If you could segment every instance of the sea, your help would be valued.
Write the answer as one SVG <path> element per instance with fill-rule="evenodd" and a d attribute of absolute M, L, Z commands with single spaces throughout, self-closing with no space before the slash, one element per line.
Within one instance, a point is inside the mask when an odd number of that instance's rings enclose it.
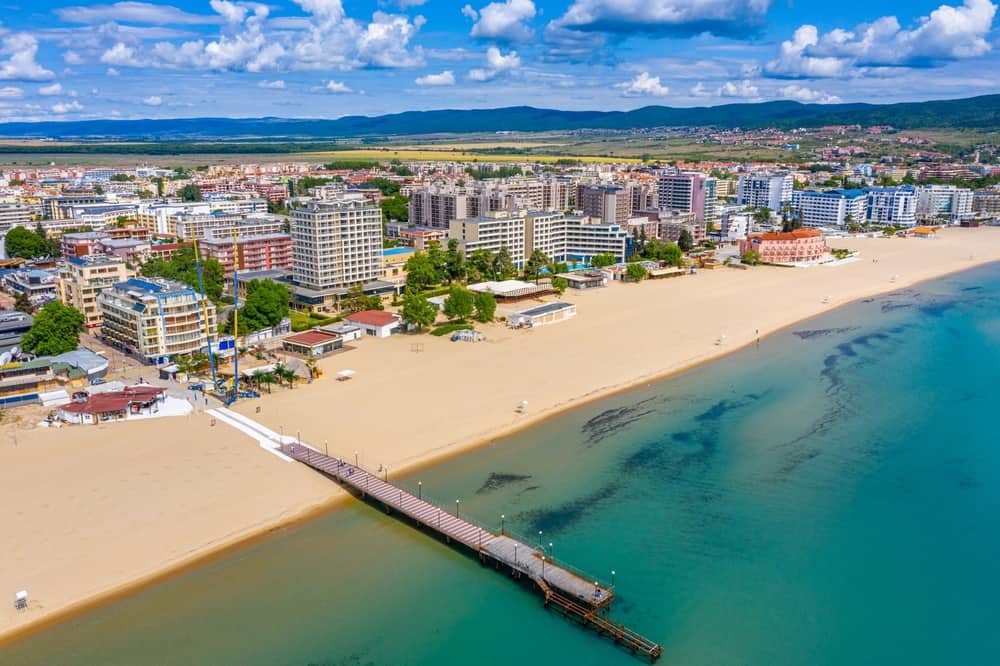
<path fill-rule="evenodd" d="M 1000 445 L 997 431 L 1000 366 L 1000 265 L 990 265 L 851 304 L 788 328 L 721 360 L 566 413 L 530 430 L 398 480 L 451 508 L 460 499 L 460 512 L 496 529 L 510 530 L 603 581 L 614 581 L 617 597 L 611 617 L 664 646 L 661 665 L 1000 665 Z M 298 666 L 574 664 L 631 665 L 640 659 L 542 606 L 540 598 L 502 573 L 367 504 L 354 502 L 2 648 L 0 665 L 281 665 Z M 662 347 L 635 348 L 655 366 L 683 321 L 662 330 Z M 451 396 L 457 410 L 475 409 L 475 396 Z M 781 307 L 782 293 L 761 294 L 761 307 Z"/>

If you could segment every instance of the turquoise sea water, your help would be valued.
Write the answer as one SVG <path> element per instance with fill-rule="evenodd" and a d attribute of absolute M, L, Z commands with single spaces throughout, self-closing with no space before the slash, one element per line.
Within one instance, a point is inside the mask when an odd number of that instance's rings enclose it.
<path fill-rule="evenodd" d="M 462 512 L 496 525 L 504 513 L 507 527 L 554 543 L 555 555 L 606 579 L 614 568 L 619 598 L 614 617 L 664 645 L 663 665 L 1000 664 L 1000 448 L 996 432 L 1000 347 L 1000 266 L 990 266 L 842 308 L 764 340 L 760 345 L 689 373 L 595 404 L 405 480 L 450 505 L 460 497 Z M 0 664 L 238 664 L 257 665 L 478 664 L 636 664 L 635 658 L 543 608 L 538 598 L 494 571 L 359 501 L 348 507 L 0 650 Z M 456 398 L 456 409 L 474 408 L 474 398 Z M 658 348 L 635 350 L 654 359 Z M 771 293 L 763 302 L 780 302 L 781 293 Z"/>

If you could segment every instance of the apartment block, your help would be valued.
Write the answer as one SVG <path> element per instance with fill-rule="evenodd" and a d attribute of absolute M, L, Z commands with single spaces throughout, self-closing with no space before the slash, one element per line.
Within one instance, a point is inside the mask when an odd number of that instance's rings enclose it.
<path fill-rule="evenodd" d="M 296 284 L 312 289 L 345 288 L 379 279 L 382 273 L 382 216 L 380 208 L 359 194 L 345 194 L 337 199 L 299 203 L 291 210 L 291 227 L 293 266 L 293 278 Z"/>
<path fill-rule="evenodd" d="M 718 217 L 717 192 L 718 180 L 701 172 L 661 172 L 658 186 L 657 207 L 662 210 L 672 210 L 694 213 L 698 222 L 715 222 Z"/>
<path fill-rule="evenodd" d="M 914 188 L 910 186 L 903 186 L 899 187 L 871 188 L 866 190 L 866 221 L 876 224 L 911 227 L 916 225 L 916 197 Z"/>
<path fill-rule="evenodd" d="M 604 223 L 611 223 L 624 226 L 631 215 L 631 199 L 625 187 L 610 185 L 594 185 L 582 184 L 577 186 L 576 207 L 584 216 L 600 218 Z"/>
<path fill-rule="evenodd" d="M 789 174 L 776 174 L 763 172 L 741 175 L 737 187 L 737 205 L 752 207 L 758 209 L 766 207 L 775 212 L 780 212 L 785 203 L 790 203 L 793 190 L 793 177 Z"/>
<path fill-rule="evenodd" d="M 215 339 L 216 323 L 216 311 L 213 303 L 183 283 L 162 279 L 130 278 L 100 292 L 96 298 L 102 319 L 101 335 L 105 342 L 152 364 L 166 364 L 178 356 L 206 349 L 206 336 Z"/>
<path fill-rule="evenodd" d="M 12 228 L 18 226 L 29 227 L 32 217 L 32 208 L 21 204 L 0 204 L 0 235 L 4 234 Z"/>
<path fill-rule="evenodd" d="M 60 301 L 80 311 L 86 317 L 86 326 L 91 329 L 101 326 L 102 316 L 96 300 L 100 293 L 118 283 L 126 281 L 132 274 L 123 259 L 99 254 L 92 254 L 68 259 L 62 266 L 57 285 L 57 294 Z"/>
<path fill-rule="evenodd" d="M 292 236 L 286 232 L 252 236 L 239 236 L 237 242 L 239 253 L 239 263 L 238 267 L 240 271 L 291 270 L 293 265 L 292 254 Z M 227 278 L 231 277 L 236 267 L 234 252 L 234 244 L 232 238 L 222 237 L 199 242 L 199 252 L 203 258 L 212 258 L 218 260 L 222 265 Z"/>
<path fill-rule="evenodd" d="M 456 239 L 468 257 L 476 250 L 483 249 L 496 253 L 505 246 L 510 253 L 515 266 L 523 266 L 526 256 L 526 244 L 525 240 L 526 216 L 524 212 L 497 211 L 484 216 L 452 220 L 449 229 L 449 239 Z"/>
<path fill-rule="evenodd" d="M 860 224 L 865 220 L 867 196 L 864 190 L 851 189 L 847 190 L 815 191 L 811 190 L 793 192 L 792 204 L 798 214 L 803 227 L 833 227 L 846 228 L 851 222 Z"/>
<path fill-rule="evenodd" d="M 953 185 L 923 185 L 916 187 L 916 215 L 918 219 L 933 221 L 945 221 L 954 223 L 973 217 L 973 205 L 974 195 L 971 189 L 957 187 Z"/>

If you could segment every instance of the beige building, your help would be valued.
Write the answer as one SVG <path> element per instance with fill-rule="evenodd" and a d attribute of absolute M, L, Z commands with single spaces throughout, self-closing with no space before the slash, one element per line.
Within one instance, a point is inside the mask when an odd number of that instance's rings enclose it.
<path fill-rule="evenodd" d="M 101 311 L 98 306 L 97 299 L 100 293 L 118 283 L 123 282 L 133 275 L 123 259 L 101 254 L 95 254 L 82 257 L 68 259 L 61 270 L 57 284 L 57 294 L 60 302 L 73 307 L 85 315 L 87 329 L 93 329 L 99 327 L 102 321 Z"/>
<path fill-rule="evenodd" d="M 156 365 L 167 363 L 177 356 L 205 350 L 207 333 L 214 340 L 217 327 L 215 306 L 211 301 L 197 293 L 189 285 L 169 280 L 144 278 L 133 278 L 100 292 L 96 299 L 103 318 L 101 334 L 105 342 Z"/>

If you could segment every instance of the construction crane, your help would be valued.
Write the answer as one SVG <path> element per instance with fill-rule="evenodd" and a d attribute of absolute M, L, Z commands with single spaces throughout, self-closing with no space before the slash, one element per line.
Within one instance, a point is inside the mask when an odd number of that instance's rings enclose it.
<path fill-rule="evenodd" d="M 217 387 L 217 381 L 216 368 L 212 346 L 207 307 L 208 298 L 205 290 L 202 265 L 200 255 L 198 248 L 197 239 L 194 239 L 193 244 L 199 288 L 201 292 L 202 300 L 202 319 L 204 323 L 205 330 L 206 344 L 211 370 L 212 386 L 213 392 Z"/>

